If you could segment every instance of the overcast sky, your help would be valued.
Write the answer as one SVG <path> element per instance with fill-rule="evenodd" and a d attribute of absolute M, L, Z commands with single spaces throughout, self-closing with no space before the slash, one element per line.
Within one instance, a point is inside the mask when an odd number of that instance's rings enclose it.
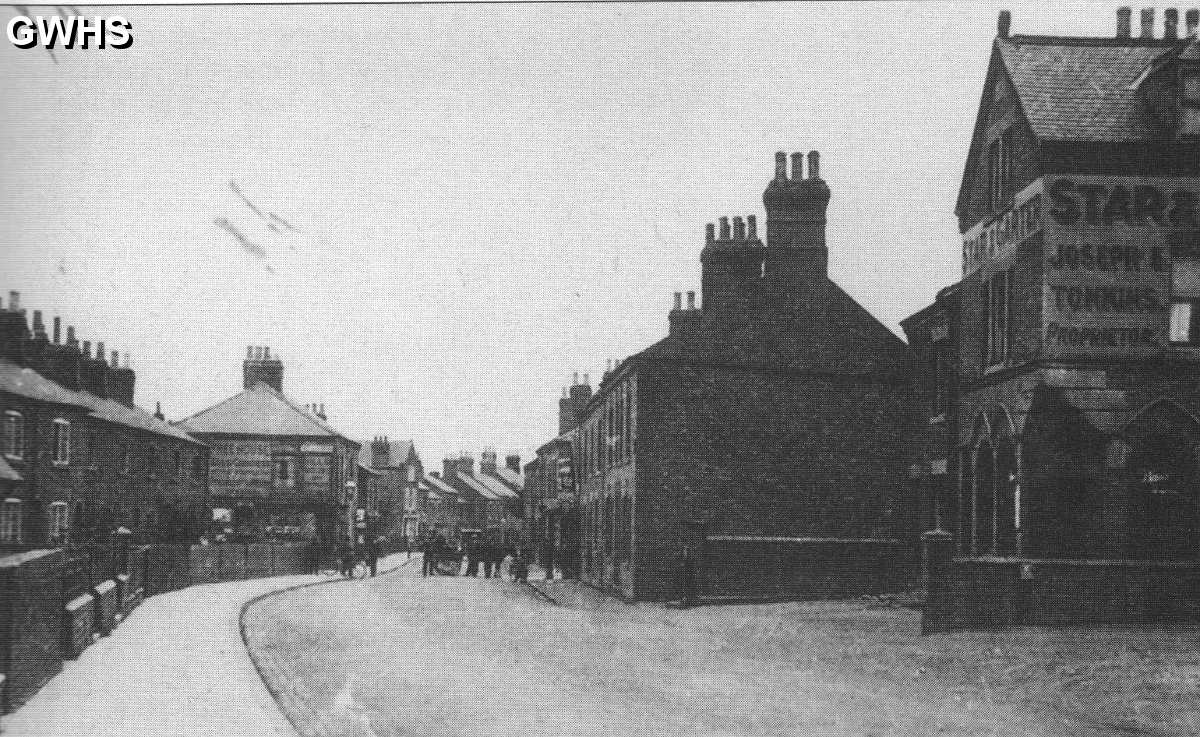
<path fill-rule="evenodd" d="M 1013 33 L 1112 35 L 1118 3 L 840 3 L 830 4 L 684 4 L 84 8 L 86 13 L 120 12 L 133 23 L 131 50 L 45 53 L 0 44 L 0 293 L 21 290 L 25 307 L 60 315 L 86 338 L 133 354 L 138 402 L 178 420 L 239 391 L 246 345 L 267 345 L 284 358 L 284 391 L 300 403 L 324 402 L 333 424 L 361 441 L 378 434 L 414 439 L 428 468 L 458 450 L 520 452 L 525 460 L 556 432 L 557 400 L 575 370 L 599 378 L 607 359 L 630 356 L 665 335 L 672 291 L 698 290 L 704 224 L 719 217 L 758 213 L 776 150 L 821 150 L 823 175 L 833 191 L 828 230 L 831 277 L 893 330 L 959 274 L 960 247 L 953 206 L 1000 7 L 1013 9 Z"/>

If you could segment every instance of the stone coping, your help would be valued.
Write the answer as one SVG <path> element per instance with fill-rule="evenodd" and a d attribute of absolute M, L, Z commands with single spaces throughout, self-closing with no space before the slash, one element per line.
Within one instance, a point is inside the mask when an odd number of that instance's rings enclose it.
<path fill-rule="evenodd" d="M 65 605 L 65 609 L 69 612 L 73 612 L 77 611 L 91 602 L 94 601 L 94 597 L 87 592 L 76 597 Z"/>

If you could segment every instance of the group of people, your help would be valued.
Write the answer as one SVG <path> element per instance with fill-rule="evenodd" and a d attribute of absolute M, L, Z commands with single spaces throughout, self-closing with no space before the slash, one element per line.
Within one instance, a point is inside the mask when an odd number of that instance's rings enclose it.
<path fill-rule="evenodd" d="M 357 545 L 352 544 L 350 540 L 344 540 L 339 544 L 338 555 L 339 572 L 344 577 L 353 577 L 357 566 L 360 561 L 366 564 L 372 578 L 378 574 L 378 566 L 380 542 L 376 537 L 367 537 Z"/>
<path fill-rule="evenodd" d="M 509 560 L 508 572 L 514 581 L 528 580 L 528 556 L 521 547 L 507 548 L 499 543 L 470 538 L 460 547 L 453 546 L 439 534 L 431 534 L 422 543 L 421 549 L 423 556 L 422 577 L 447 573 L 455 576 L 461 571 L 463 575 L 477 577 L 482 567 L 484 578 L 501 578 L 504 560 Z M 449 570 L 445 567 L 439 570 L 439 564 L 449 564 Z M 465 571 L 461 568 L 465 559 Z"/>

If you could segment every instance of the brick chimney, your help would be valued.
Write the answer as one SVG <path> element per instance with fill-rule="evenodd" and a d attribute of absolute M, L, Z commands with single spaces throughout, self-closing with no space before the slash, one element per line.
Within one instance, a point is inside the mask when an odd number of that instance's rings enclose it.
<path fill-rule="evenodd" d="M 1132 11 L 1130 7 L 1122 7 L 1117 10 L 1117 23 L 1116 38 L 1121 39 L 1127 39 L 1131 38 L 1132 30 Z"/>
<path fill-rule="evenodd" d="M 109 398 L 111 382 L 110 378 L 111 368 L 105 357 L 105 347 L 103 342 L 97 342 L 94 359 L 92 356 L 90 343 L 85 340 L 80 370 L 82 389 L 100 398 Z"/>
<path fill-rule="evenodd" d="M 471 476 L 474 476 L 474 458 L 466 453 L 456 458 L 445 458 L 443 461 L 443 477 L 448 478 L 456 472 Z"/>
<path fill-rule="evenodd" d="M 585 378 L 581 384 L 580 376 L 577 371 L 573 376 L 572 386 L 565 392 L 559 403 L 559 436 L 576 428 L 580 421 L 583 411 L 592 395 L 592 389 Z"/>
<path fill-rule="evenodd" d="M 506 468 L 520 474 L 521 472 L 520 454 L 510 454 L 505 456 L 505 464 Z"/>
<path fill-rule="evenodd" d="M 283 366 L 279 358 L 271 356 L 269 347 L 257 346 L 248 346 L 246 358 L 243 365 L 244 388 L 248 389 L 259 383 L 263 383 L 282 393 Z"/>
<path fill-rule="evenodd" d="M 69 389 L 78 390 L 82 388 L 81 375 L 82 356 L 73 326 L 67 326 L 67 340 L 65 344 L 59 343 L 61 321 L 56 316 L 54 326 L 55 342 L 49 348 L 49 352 L 46 368 L 48 378 Z"/>
<path fill-rule="evenodd" d="M 481 452 L 480 463 L 480 474 L 494 475 L 497 470 L 497 454 L 495 450 L 488 449 Z"/>
<path fill-rule="evenodd" d="M 22 366 L 27 365 L 27 342 L 29 338 L 29 329 L 24 312 L 19 305 L 19 292 L 11 291 L 9 306 L 5 309 L 0 310 L 0 357 Z"/>
<path fill-rule="evenodd" d="M 136 376 L 129 364 L 130 357 L 128 353 L 124 353 L 118 366 L 118 353 L 113 350 L 109 378 L 109 397 L 123 404 L 132 406 L 134 402 Z"/>
<path fill-rule="evenodd" d="M 701 311 L 695 307 L 695 292 L 688 292 L 688 303 L 686 307 L 682 304 L 682 292 L 675 292 L 673 302 L 673 309 L 668 313 L 669 333 L 673 335 L 681 335 L 686 334 L 698 327 L 701 321 Z"/>
<path fill-rule="evenodd" d="M 786 178 L 787 156 L 783 151 L 776 154 L 775 178 L 770 181 L 762 196 L 766 212 L 766 254 L 764 271 L 768 279 L 785 285 L 804 280 L 826 279 L 828 255 L 825 238 L 826 210 L 830 197 L 830 190 L 820 175 L 819 152 L 813 151 L 808 154 L 807 176 L 803 170 L 804 155 L 798 152 L 792 155 L 791 178 Z"/>
<path fill-rule="evenodd" d="M 706 225 L 705 245 L 701 253 L 702 275 L 701 284 L 702 308 L 706 313 L 720 314 L 745 306 L 761 277 L 766 251 L 757 234 L 756 216 L 750 215 L 744 220 L 740 217 L 734 217 L 731 231 L 728 218 L 720 218 L 719 238 L 713 223 Z"/>
<path fill-rule="evenodd" d="M 377 436 L 373 441 L 371 447 L 371 464 L 373 468 L 386 468 L 392 466 L 391 455 L 391 446 L 386 436 Z"/>

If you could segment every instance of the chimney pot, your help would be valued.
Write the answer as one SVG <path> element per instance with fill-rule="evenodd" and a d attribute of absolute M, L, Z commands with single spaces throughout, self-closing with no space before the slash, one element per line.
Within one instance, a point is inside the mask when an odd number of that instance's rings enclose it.
<path fill-rule="evenodd" d="M 695 298 L 696 294 L 695 291 L 687 291 L 687 310 L 694 310 L 696 307 L 695 302 Z"/>
<path fill-rule="evenodd" d="M 96 348 L 95 359 L 103 361 L 105 358 L 105 346 L 103 342 L 96 342 Z"/>
<path fill-rule="evenodd" d="M 1197 28 L 1200 27 L 1200 9 L 1186 9 L 1185 16 L 1185 35 L 1190 37 L 1197 33 Z"/>
<path fill-rule="evenodd" d="M 715 227 L 713 223 L 708 223 L 705 230 L 706 236 L 706 241 L 710 242 L 714 241 L 715 237 Z"/>
<path fill-rule="evenodd" d="M 1117 10 L 1117 25 L 1116 38 L 1131 38 L 1131 32 L 1132 12 L 1130 7 L 1122 7 Z"/>
<path fill-rule="evenodd" d="M 1164 10 L 1164 39 L 1170 40 L 1174 40 L 1178 38 L 1178 10 L 1174 8 Z"/>
<path fill-rule="evenodd" d="M 818 151 L 815 150 L 808 153 L 808 173 L 810 179 L 820 179 L 820 155 Z"/>
<path fill-rule="evenodd" d="M 583 381 L 584 385 L 589 385 L 590 383 L 589 378 L 589 374 L 585 373 L 584 373 L 583 377 Z"/>
<path fill-rule="evenodd" d="M 91 358 L 91 341 L 83 341 L 82 346 L 82 353 L 84 358 Z"/>
<path fill-rule="evenodd" d="M 20 311 L 20 295 L 19 291 L 9 291 L 9 297 L 10 303 L 9 310 L 14 311 Z"/>
<path fill-rule="evenodd" d="M 61 316 L 55 316 L 53 322 L 53 341 L 56 345 L 60 343 L 61 333 Z"/>
<path fill-rule="evenodd" d="M 1001 10 L 998 17 L 997 26 L 997 33 L 999 38 L 1008 38 L 1010 34 L 1011 22 L 1011 13 L 1007 10 Z"/>
<path fill-rule="evenodd" d="M 269 347 L 264 347 L 263 350 L 263 359 L 265 360 L 269 360 L 270 358 L 270 351 Z"/>
<path fill-rule="evenodd" d="M 756 241 L 757 237 L 756 215 L 747 215 L 746 222 L 748 230 L 748 239 Z"/>
<path fill-rule="evenodd" d="M 67 344 L 71 346 L 76 346 L 77 342 L 75 331 L 75 327 L 68 325 L 67 328 Z"/>
<path fill-rule="evenodd" d="M 680 310 L 682 307 L 682 292 L 675 292 L 673 296 L 674 297 L 673 306 L 673 310 Z"/>
<path fill-rule="evenodd" d="M 41 333 L 44 335 L 45 330 L 42 318 L 42 311 L 36 309 L 33 313 L 33 329 L 35 333 Z"/>
<path fill-rule="evenodd" d="M 247 346 L 246 360 L 252 360 L 254 356 L 254 346 Z"/>
<path fill-rule="evenodd" d="M 803 166 L 804 154 L 801 152 L 795 152 L 791 154 L 791 167 L 792 165 L 791 178 L 792 181 L 799 181 L 803 179 Z"/>
<path fill-rule="evenodd" d="M 730 240 L 730 225 L 728 216 L 719 218 L 720 228 L 720 240 Z"/>
<path fill-rule="evenodd" d="M 114 349 L 111 353 L 111 357 L 110 366 L 113 368 L 119 368 L 120 366 L 119 352 Z"/>
<path fill-rule="evenodd" d="M 1141 12 L 1141 38 L 1146 39 L 1154 39 L 1154 18 L 1155 12 L 1154 8 L 1144 8 Z"/>
<path fill-rule="evenodd" d="M 607 373 L 611 372 L 613 367 L 611 359 L 607 359 L 606 362 L 606 373 Z"/>
<path fill-rule="evenodd" d="M 122 366 L 127 369 L 130 368 L 130 353 L 125 352 L 122 357 Z"/>
<path fill-rule="evenodd" d="M 786 168 L 787 170 L 787 157 L 786 153 L 781 151 L 775 153 L 775 182 L 785 182 L 787 178 Z"/>
<path fill-rule="evenodd" d="M 736 215 L 733 219 L 733 236 L 735 241 L 744 241 L 746 236 L 745 229 L 745 224 L 742 217 Z"/>
<path fill-rule="evenodd" d="M 573 375 L 573 385 L 579 385 L 579 376 L 580 376 L 578 372 L 574 372 Z"/>

